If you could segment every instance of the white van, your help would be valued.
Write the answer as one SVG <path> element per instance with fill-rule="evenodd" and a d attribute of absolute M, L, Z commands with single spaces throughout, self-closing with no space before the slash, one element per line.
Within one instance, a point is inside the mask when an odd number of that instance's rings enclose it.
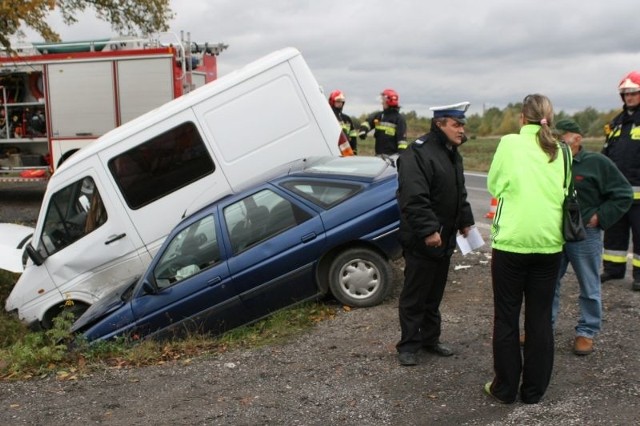
<path fill-rule="evenodd" d="M 340 145 L 346 149 L 348 144 L 316 80 L 299 52 L 291 47 L 276 52 L 145 114 L 106 134 L 72 156 L 54 173 L 48 184 L 31 243 L 26 249 L 30 259 L 6 302 L 6 311 L 17 311 L 19 318 L 33 326 L 50 327 L 53 318 L 66 303 L 79 313 L 95 302 L 111 285 L 142 273 L 172 228 L 186 215 L 215 200 L 235 191 L 252 176 L 298 158 L 317 155 L 341 155 Z"/>

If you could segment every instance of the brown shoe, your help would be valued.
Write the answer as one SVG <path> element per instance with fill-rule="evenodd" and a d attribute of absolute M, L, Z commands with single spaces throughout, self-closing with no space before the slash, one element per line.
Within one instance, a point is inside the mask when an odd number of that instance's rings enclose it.
<path fill-rule="evenodd" d="M 573 352 L 577 355 L 590 355 L 593 351 L 593 339 L 582 336 L 577 336 L 575 339 Z"/>

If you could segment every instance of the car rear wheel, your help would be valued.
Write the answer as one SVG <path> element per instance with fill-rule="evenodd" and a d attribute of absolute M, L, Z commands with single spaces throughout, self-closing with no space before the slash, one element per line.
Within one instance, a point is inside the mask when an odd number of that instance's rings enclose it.
<path fill-rule="evenodd" d="M 334 297 L 343 304 L 356 307 L 369 307 L 381 303 L 387 296 L 391 288 L 392 272 L 390 263 L 376 252 L 368 249 L 359 248 L 346 250 L 334 259 L 329 270 L 329 286 Z"/>

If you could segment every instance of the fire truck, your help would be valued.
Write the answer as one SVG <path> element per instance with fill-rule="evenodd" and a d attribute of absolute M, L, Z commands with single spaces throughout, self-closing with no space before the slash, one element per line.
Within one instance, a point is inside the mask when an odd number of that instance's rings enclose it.
<path fill-rule="evenodd" d="M 48 179 L 49 175 L 72 154 L 103 134 L 134 118 L 217 78 L 217 55 L 229 46 L 222 43 L 192 43 L 189 36 L 164 33 L 152 38 L 119 37 L 110 39 L 54 43 L 31 43 L 12 46 L 12 52 L 0 50 L 0 182 L 31 182 Z"/>

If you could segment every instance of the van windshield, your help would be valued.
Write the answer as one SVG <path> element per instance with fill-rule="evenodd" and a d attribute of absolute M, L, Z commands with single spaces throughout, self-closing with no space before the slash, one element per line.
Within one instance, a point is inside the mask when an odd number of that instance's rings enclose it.
<path fill-rule="evenodd" d="M 107 213 L 94 181 L 90 176 L 84 178 L 58 191 L 51 197 L 46 214 L 44 228 L 38 250 L 44 255 L 51 255 L 64 248 L 96 229 L 107 221 Z"/>

